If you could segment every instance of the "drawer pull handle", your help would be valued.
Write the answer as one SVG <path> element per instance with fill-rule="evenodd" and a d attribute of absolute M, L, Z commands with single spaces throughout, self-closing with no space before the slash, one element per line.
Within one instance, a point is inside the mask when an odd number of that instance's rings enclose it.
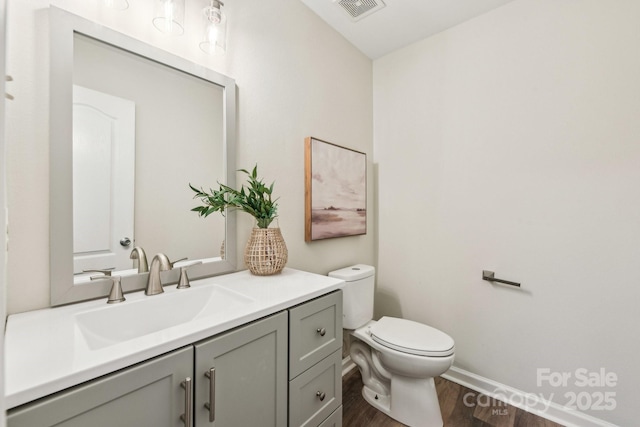
<path fill-rule="evenodd" d="M 209 421 L 210 423 L 215 421 L 215 368 L 211 368 L 203 374 L 210 380 L 209 395 L 209 401 L 203 405 L 209 410 Z"/>
<path fill-rule="evenodd" d="M 319 328 L 315 331 L 321 336 L 325 336 L 326 332 L 326 329 L 324 328 Z"/>
<path fill-rule="evenodd" d="M 323 401 L 325 399 L 326 395 L 324 392 L 318 391 L 317 390 L 316 395 L 319 399 L 321 401 Z"/>
<path fill-rule="evenodd" d="M 181 383 L 181 387 L 185 389 L 185 403 L 184 401 L 185 409 L 185 413 L 180 416 L 181 420 L 184 422 L 185 427 L 192 427 L 192 378 L 188 377 Z"/>

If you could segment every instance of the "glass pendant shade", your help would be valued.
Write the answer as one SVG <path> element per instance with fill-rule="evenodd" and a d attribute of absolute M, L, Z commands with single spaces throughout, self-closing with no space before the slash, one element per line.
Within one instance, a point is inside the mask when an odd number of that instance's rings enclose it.
<path fill-rule="evenodd" d="M 203 21 L 204 33 L 201 41 L 199 45 L 201 50 L 209 54 L 223 54 L 226 50 L 226 30 L 227 22 L 226 15 L 222 12 L 221 7 L 223 4 L 217 0 L 211 0 L 210 5 L 203 9 Z"/>
<path fill-rule="evenodd" d="M 103 0 L 103 5 L 106 7 L 117 10 L 126 10 L 129 6 L 129 2 L 126 0 Z"/>
<path fill-rule="evenodd" d="M 162 32 L 173 35 L 181 35 L 184 31 L 184 18 L 185 0 L 156 0 L 157 4 L 156 14 L 153 23 L 156 28 Z"/>

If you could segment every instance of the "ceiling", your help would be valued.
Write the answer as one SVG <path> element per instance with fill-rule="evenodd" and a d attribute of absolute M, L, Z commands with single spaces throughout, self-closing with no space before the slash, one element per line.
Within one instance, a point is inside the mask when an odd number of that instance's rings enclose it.
<path fill-rule="evenodd" d="M 398 49 L 454 26 L 508 3 L 514 0 L 300 0 L 372 60 L 376 59 Z M 366 15 L 365 13 L 356 23 L 340 4 L 355 3 L 383 3 L 387 5 Z"/>

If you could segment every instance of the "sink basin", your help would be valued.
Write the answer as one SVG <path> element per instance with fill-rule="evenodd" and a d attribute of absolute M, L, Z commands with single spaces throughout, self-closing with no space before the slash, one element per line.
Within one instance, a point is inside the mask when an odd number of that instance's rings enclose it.
<path fill-rule="evenodd" d="M 159 295 L 143 297 L 132 301 L 128 301 L 115 305 L 108 305 L 92 310 L 76 314 L 75 320 L 81 334 L 91 350 L 96 350 L 167 329 L 190 321 L 231 311 L 254 301 L 252 299 L 236 292 L 214 285 L 205 285 L 182 290 L 174 289 Z"/>

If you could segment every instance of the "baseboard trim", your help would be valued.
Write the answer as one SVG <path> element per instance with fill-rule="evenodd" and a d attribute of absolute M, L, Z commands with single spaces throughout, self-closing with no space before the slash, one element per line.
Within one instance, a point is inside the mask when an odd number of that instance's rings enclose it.
<path fill-rule="evenodd" d="M 343 358 L 342 363 L 342 377 L 343 377 L 356 367 L 355 363 L 352 361 L 350 356 L 345 357 L 347 358 Z"/>
<path fill-rule="evenodd" d="M 534 405 L 530 407 L 529 403 L 532 403 L 532 395 L 470 372 L 453 366 L 451 369 L 441 376 L 441 377 L 483 394 L 494 399 L 504 401 L 513 406 L 568 427 L 616 427 L 615 425 L 575 410 L 572 410 L 550 401 L 543 401 L 538 398 L 533 401 Z M 344 360 L 343 362 L 343 373 L 344 371 Z"/>

